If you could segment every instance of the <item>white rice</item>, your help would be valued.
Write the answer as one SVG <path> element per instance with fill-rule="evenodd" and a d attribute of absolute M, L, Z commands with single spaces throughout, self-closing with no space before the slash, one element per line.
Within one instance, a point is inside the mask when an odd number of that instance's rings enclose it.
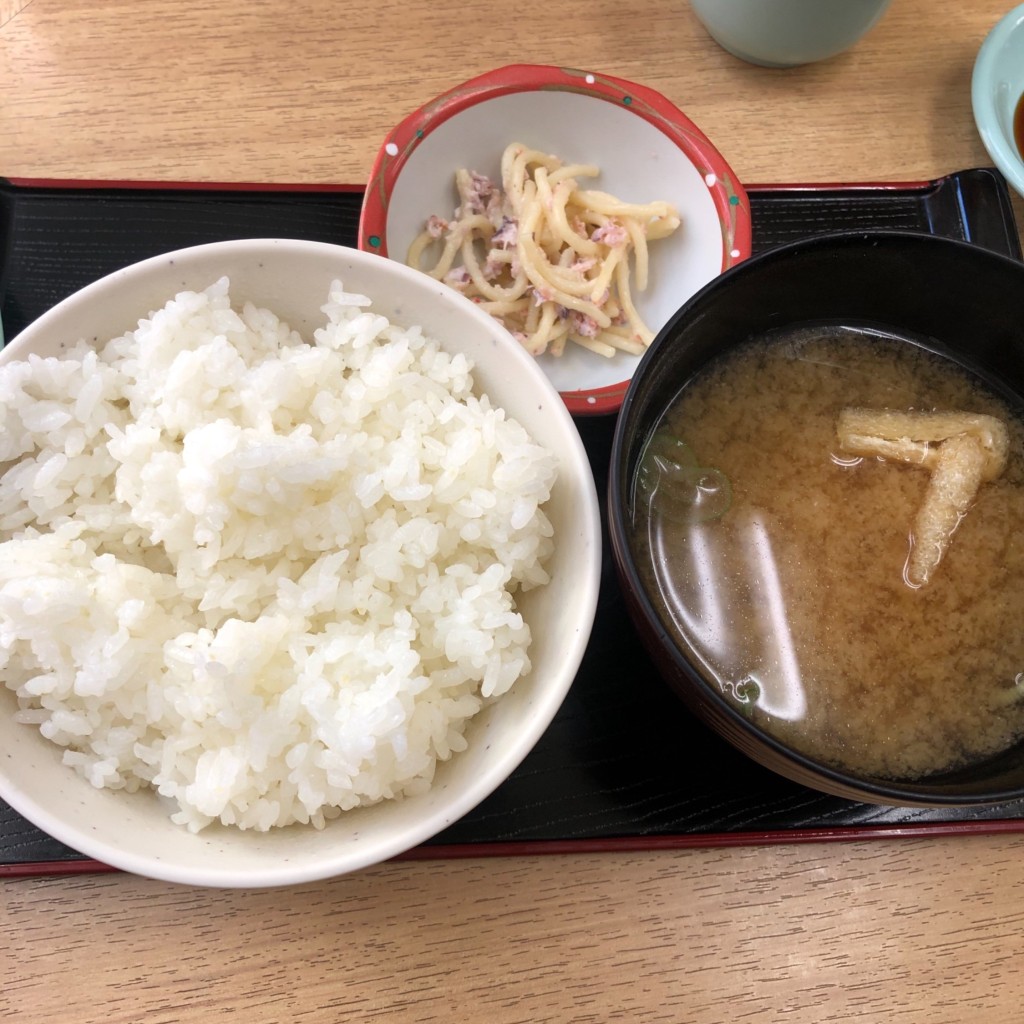
<path fill-rule="evenodd" d="M 96 348 L 80 343 L 60 359 L 33 357 L 0 368 L 0 662 L 4 683 L 18 695 L 17 718 L 64 748 L 63 759 L 95 786 L 132 791 L 150 785 L 173 806 L 173 820 L 196 832 L 212 822 L 263 830 L 296 822 L 316 825 L 359 805 L 421 792 L 430 785 L 437 763 L 464 749 L 469 718 L 529 670 L 530 631 L 515 606 L 516 591 L 544 584 L 553 531 L 543 509 L 556 477 L 556 460 L 484 396 L 474 396 L 470 363 L 414 329 L 399 330 L 336 282 L 323 309 L 327 320 L 308 344 L 266 309 L 232 310 L 226 278 L 201 293 L 183 292 L 130 333 Z"/>

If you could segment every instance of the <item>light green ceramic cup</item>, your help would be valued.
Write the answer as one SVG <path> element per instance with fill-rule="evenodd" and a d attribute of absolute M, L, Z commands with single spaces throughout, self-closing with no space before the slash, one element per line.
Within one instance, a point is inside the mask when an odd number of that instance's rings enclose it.
<path fill-rule="evenodd" d="M 846 50 L 866 34 L 884 13 L 892 0 L 690 0 L 693 11 L 715 41 L 730 53 L 750 63 L 771 67 L 790 67 L 826 59 Z"/>

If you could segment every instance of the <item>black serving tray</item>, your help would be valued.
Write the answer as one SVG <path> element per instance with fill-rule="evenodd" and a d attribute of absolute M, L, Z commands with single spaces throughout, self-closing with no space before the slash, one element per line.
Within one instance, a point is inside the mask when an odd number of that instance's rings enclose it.
<path fill-rule="evenodd" d="M 862 804 L 823 795 L 783 779 L 744 757 L 694 719 L 662 682 L 632 628 L 606 551 L 596 624 L 578 676 L 554 722 L 519 769 L 483 804 L 408 857 L 438 857 L 593 849 L 648 848 L 1024 830 L 1024 801 L 987 808 L 906 809 Z M 99 277 L 137 260 L 188 245 L 242 237 L 296 237 L 355 246 L 362 191 L 354 187 L 168 185 L 0 181 L 0 316 L 8 340 L 53 304 Z M 981 168 L 955 173 L 933 182 L 887 185 L 749 186 L 755 252 L 810 235 L 837 230 L 892 228 L 951 236 L 1021 259 L 1021 246 L 1005 182 L 996 170 Z M 0 875 L 69 872 L 102 868 L 43 833 L 0 801 Z M 604 494 L 615 417 L 578 418 L 577 424 L 591 458 L 599 494 Z"/>

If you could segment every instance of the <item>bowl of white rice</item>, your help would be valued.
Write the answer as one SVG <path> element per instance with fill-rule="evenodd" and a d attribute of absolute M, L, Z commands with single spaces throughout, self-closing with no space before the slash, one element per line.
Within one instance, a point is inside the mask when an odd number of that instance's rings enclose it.
<path fill-rule="evenodd" d="M 496 321 L 442 283 L 380 256 L 319 243 L 274 239 L 214 243 L 160 256 L 121 270 L 64 300 L 17 336 L 0 355 L 0 682 L 0 797 L 37 826 L 89 858 L 141 875 L 194 885 L 277 886 L 334 876 L 393 857 L 435 836 L 493 792 L 524 759 L 556 714 L 576 674 L 592 628 L 600 577 L 601 539 L 598 503 L 587 455 L 565 406 L 541 369 Z"/>

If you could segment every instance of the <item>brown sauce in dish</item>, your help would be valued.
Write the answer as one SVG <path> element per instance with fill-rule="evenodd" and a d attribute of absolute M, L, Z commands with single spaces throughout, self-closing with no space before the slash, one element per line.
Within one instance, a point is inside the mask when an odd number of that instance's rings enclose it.
<path fill-rule="evenodd" d="M 1024 160 L 1024 95 L 1023 93 L 1016 106 L 1013 122 L 1013 129 L 1014 139 L 1019 153 Z"/>
<path fill-rule="evenodd" d="M 913 779 L 979 760 L 1006 748 L 1024 733 L 1024 416 L 955 364 L 902 340 L 843 327 L 807 329 L 749 343 L 686 385 L 659 425 L 662 461 L 652 468 L 649 449 L 641 460 L 634 499 L 633 544 L 654 591 L 663 595 L 665 624 L 697 651 L 708 682 L 767 731 L 795 748 L 842 769 L 885 778 Z M 852 458 L 838 450 L 836 421 L 846 406 L 916 410 L 963 410 L 1001 417 L 1009 430 L 1010 458 L 1000 477 L 983 485 L 953 536 L 947 556 L 928 585 L 914 590 L 902 578 L 910 531 L 928 481 L 927 471 L 877 458 Z M 662 469 L 682 441 L 693 456 L 690 472 Z"/>

